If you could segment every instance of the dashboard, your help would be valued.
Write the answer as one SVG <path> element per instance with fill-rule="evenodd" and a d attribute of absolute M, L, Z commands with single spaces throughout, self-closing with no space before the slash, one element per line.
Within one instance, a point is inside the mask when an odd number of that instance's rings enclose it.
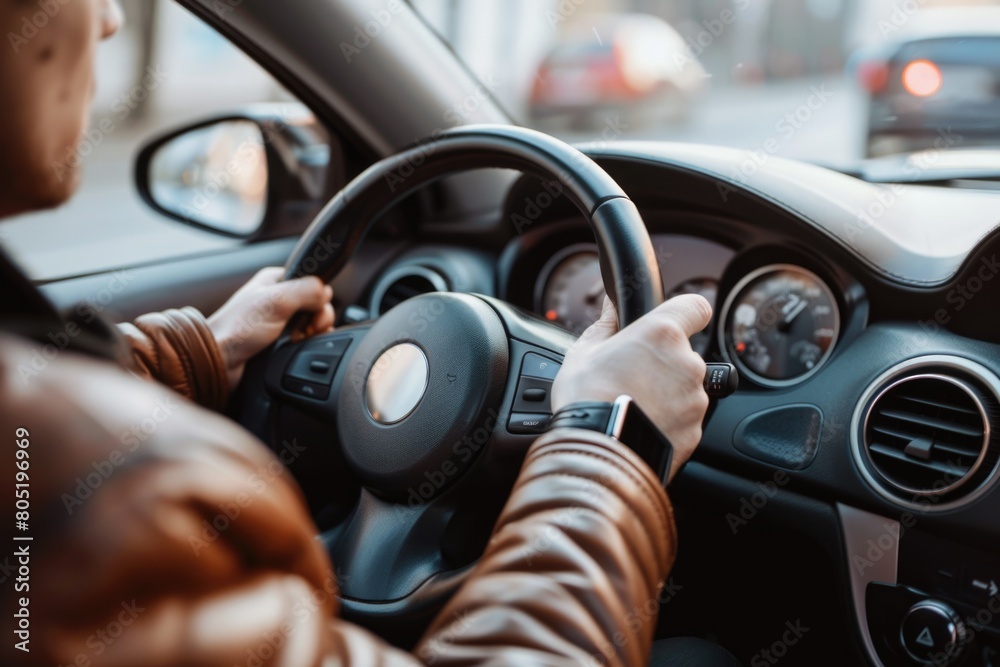
<path fill-rule="evenodd" d="M 908 655 L 899 628 L 925 616 L 935 633 L 955 625 L 949 614 L 974 613 L 982 601 L 976 585 L 1000 580 L 1000 554 L 984 545 L 1000 544 L 1000 418 L 1000 322 L 989 313 L 1000 298 L 1000 285 L 986 269 L 1000 245 L 994 234 L 999 195 L 912 186 L 876 220 L 858 227 L 859 211 L 874 211 L 885 189 L 819 168 L 773 160 L 752 182 L 735 184 L 722 176 L 740 156 L 659 145 L 593 154 L 638 205 L 646 223 L 668 295 L 697 293 L 713 304 L 714 318 L 690 343 L 708 361 L 731 361 L 741 373 L 740 391 L 712 408 L 700 447 L 671 492 L 680 505 L 706 506 L 695 527 L 706 546 L 714 524 L 724 533 L 715 542 L 678 566 L 694 572 L 708 599 L 718 600 L 771 573 L 771 585 L 753 595 L 784 596 L 778 607 L 797 604 L 813 613 L 818 658 L 845 664 L 902 665 L 921 664 Z M 502 242 L 457 242 L 450 232 L 405 247 L 369 286 L 367 308 L 376 315 L 408 295 L 442 289 L 487 294 L 578 334 L 599 316 L 606 291 L 591 230 L 568 202 L 555 202 Z M 524 177 L 512 185 L 501 216 L 510 219 L 539 198 L 540 184 Z M 731 617 L 723 624 L 715 607 L 689 612 L 721 627 L 745 626 L 757 642 L 767 618 Z M 757 543 L 761 558 L 748 550 L 745 535 L 763 525 L 777 525 L 774 541 Z M 784 580 L 799 561 L 810 564 L 802 577 L 821 576 L 802 593 Z M 1000 648 L 1000 615 L 995 615 L 993 633 L 975 650 Z M 837 602 L 821 612 L 816 598 Z M 847 654 L 846 631 L 858 653 Z M 990 664 L 965 655 L 966 665 Z M 852 567 L 860 555 L 872 566 Z"/>

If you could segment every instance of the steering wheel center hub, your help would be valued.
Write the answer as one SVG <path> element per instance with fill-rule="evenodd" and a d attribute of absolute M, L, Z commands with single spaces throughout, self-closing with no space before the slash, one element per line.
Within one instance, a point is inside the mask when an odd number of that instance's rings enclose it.
<path fill-rule="evenodd" d="M 338 428 L 345 457 L 362 482 L 369 488 L 392 501 L 425 502 L 459 478 L 477 458 L 494 429 L 508 373 L 509 353 L 506 331 L 497 313 L 482 299 L 464 294 L 436 293 L 409 299 L 382 317 L 365 336 L 354 355 L 338 400 Z"/>
<path fill-rule="evenodd" d="M 366 402 L 369 414 L 378 423 L 388 425 L 398 423 L 410 415 L 426 393 L 429 371 L 427 356 L 419 347 L 411 343 L 404 343 L 391 348 L 380 356 L 370 371 L 366 385 Z"/>

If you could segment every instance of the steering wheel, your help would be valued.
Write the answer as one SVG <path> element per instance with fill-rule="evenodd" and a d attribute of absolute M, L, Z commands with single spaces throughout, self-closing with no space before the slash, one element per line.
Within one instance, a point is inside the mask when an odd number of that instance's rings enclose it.
<path fill-rule="evenodd" d="M 407 300 L 374 322 L 351 326 L 297 344 L 284 335 L 262 364 L 266 390 L 273 401 L 294 406 L 335 429 L 343 457 L 361 488 L 357 499 L 334 528 L 321 535 L 337 568 L 344 615 L 371 625 L 433 611 L 455 591 L 480 555 L 529 445 L 545 425 L 549 389 L 574 336 L 564 330 L 491 297 L 436 292 Z M 572 201 L 593 227 L 605 282 L 623 328 L 662 303 L 664 296 L 660 272 L 648 232 L 635 205 L 606 172 L 581 152 L 547 135 L 512 126 L 470 126 L 444 132 L 434 139 L 372 165 L 332 199 L 306 231 L 286 265 L 286 279 L 314 274 L 329 283 L 343 268 L 369 228 L 383 212 L 430 181 L 463 171 L 487 168 L 514 169 L 554 183 L 549 190 Z"/>

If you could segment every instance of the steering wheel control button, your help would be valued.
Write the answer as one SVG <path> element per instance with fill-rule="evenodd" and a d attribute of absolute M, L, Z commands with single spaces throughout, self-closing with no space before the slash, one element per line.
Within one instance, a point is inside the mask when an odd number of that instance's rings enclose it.
<path fill-rule="evenodd" d="M 380 424 L 390 425 L 403 421 L 413 412 L 424 396 L 428 387 L 429 367 L 427 356 L 419 347 L 411 343 L 404 343 L 386 350 L 378 359 L 369 373 L 366 385 L 366 403 L 370 416 Z"/>
<path fill-rule="evenodd" d="M 307 350 L 303 350 L 297 354 L 288 367 L 286 376 L 295 379 L 327 385 L 332 384 L 333 377 L 342 357 L 328 355 Z"/>
<path fill-rule="evenodd" d="M 308 341 L 304 346 L 304 349 L 314 352 L 320 352 L 334 356 L 342 356 L 346 351 L 352 342 L 352 338 L 343 336 L 335 338 L 319 338 Z"/>
<path fill-rule="evenodd" d="M 522 398 L 527 402 L 544 402 L 550 393 L 546 389 L 536 388 L 532 388 L 530 389 L 525 389 L 522 394 Z"/>
<path fill-rule="evenodd" d="M 515 402 L 512 408 L 513 412 L 530 413 L 551 413 L 550 400 L 553 383 L 551 380 L 529 377 L 521 377 L 517 385 Z"/>
<path fill-rule="evenodd" d="M 294 394 L 319 401 L 324 401 L 329 397 L 330 391 L 330 385 L 318 384 L 301 380 L 290 376 L 284 378 L 282 382 L 282 387 L 287 391 Z"/>
<path fill-rule="evenodd" d="M 508 423 L 508 431 L 513 434 L 526 435 L 531 435 L 540 434 L 545 432 L 552 417 L 551 414 L 535 414 L 513 413 Z"/>
<path fill-rule="evenodd" d="M 534 353 L 527 353 L 524 358 L 520 375 L 551 380 L 555 379 L 557 374 L 561 368 L 561 364 L 545 357 Z"/>
<path fill-rule="evenodd" d="M 332 362 L 328 360 L 314 359 L 309 362 L 309 372 L 319 375 L 324 375 L 330 373 L 332 370 Z"/>
<path fill-rule="evenodd" d="M 951 665 L 957 661 L 967 638 L 965 625 L 958 615 L 948 604 L 935 600 L 924 600 L 912 606 L 906 614 L 901 625 L 900 638 L 905 651 L 917 665 Z"/>
<path fill-rule="evenodd" d="M 289 364 L 285 372 L 285 377 L 307 382 L 330 386 L 342 359 L 352 341 L 350 337 L 341 336 L 334 338 L 325 337 L 309 341 L 303 345 Z"/>

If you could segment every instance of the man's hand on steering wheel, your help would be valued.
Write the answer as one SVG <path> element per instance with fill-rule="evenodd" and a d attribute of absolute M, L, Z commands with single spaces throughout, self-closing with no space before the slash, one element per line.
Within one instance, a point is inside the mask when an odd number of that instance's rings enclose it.
<path fill-rule="evenodd" d="M 669 300 L 619 333 L 617 311 L 609 299 L 605 298 L 602 317 L 585 332 L 567 355 L 563 367 L 555 381 L 552 394 L 553 412 L 576 402 L 612 402 L 622 394 L 630 395 L 675 447 L 670 477 L 689 459 L 700 441 L 702 424 L 710 400 L 703 387 L 706 370 L 705 361 L 691 348 L 689 337 L 705 328 L 711 319 L 712 309 L 707 300 L 697 295 L 683 295 Z"/>
<path fill-rule="evenodd" d="M 330 332 L 334 323 L 334 312 L 331 303 L 333 289 L 314 275 L 282 282 L 283 268 L 270 267 L 261 270 L 232 296 L 218 311 L 207 319 L 225 362 L 230 389 L 238 384 L 247 362 L 275 342 L 295 314 L 300 311 L 314 312 L 314 316 L 302 334 L 309 336 Z"/>

